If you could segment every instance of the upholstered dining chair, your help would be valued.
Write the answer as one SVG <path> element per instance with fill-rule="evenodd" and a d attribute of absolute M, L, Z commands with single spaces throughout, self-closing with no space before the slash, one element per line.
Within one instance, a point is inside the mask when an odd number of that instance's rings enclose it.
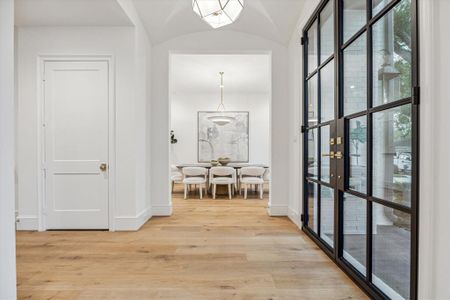
<path fill-rule="evenodd" d="M 217 185 L 228 185 L 228 191 L 229 199 L 232 200 L 232 195 L 236 186 L 236 172 L 234 168 L 230 167 L 214 167 L 210 169 L 210 175 L 209 184 L 213 187 L 212 192 L 214 200 L 216 197 L 216 189 Z"/>
<path fill-rule="evenodd" d="M 183 175 L 181 171 L 174 165 L 171 165 L 171 175 L 172 193 L 174 189 L 174 185 L 178 183 L 182 183 L 183 181 Z"/>
<path fill-rule="evenodd" d="M 247 194 L 248 186 L 255 185 L 259 188 L 260 195 L 260 199 L 263 199 L 263 189 L 264 181 L 263 177 L 265 172 L 265 169 L 261 167 L 243 167 L 245 168 L 241 168 L 239 182 L 240 180 L 240 188 L 241 190 L 243 185 L 244 187 L 244 198 L 247 199 Z"/>
<path fill-rule="evenodd" d="M 200 167 L 186 167 L 182 169 L 183 174 L 184 194 L 184 199 L 187 199 L 188 186 L 194 185 L 194 186 L 198 185 L 199 187 L 199 191 L 200 199 L 202 199 L 203 195 L 203 188 L 205 188 L 205 192 L 207 195 L 207 186 L 206 186 L 208 170 L 206 168 Z"/>

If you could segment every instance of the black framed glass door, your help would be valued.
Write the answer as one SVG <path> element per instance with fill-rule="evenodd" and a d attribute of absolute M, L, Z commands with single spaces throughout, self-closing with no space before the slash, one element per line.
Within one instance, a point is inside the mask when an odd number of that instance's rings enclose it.
<path fill-rule="evenodd" d="M 373 298 L 416 299 L 417 295 L 418 157 L 418 70 L 417 5 L 416 0 L 322 0 L 303 31 L 304 63 L 304 124 L 302 128 L 304 135 L 304 231 L 346 272 Z"/>

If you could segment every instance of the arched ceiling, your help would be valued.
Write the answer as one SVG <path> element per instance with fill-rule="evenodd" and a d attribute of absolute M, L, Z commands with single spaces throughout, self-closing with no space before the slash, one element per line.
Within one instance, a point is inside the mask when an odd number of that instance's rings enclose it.
<path fill-rule="evenodd" d="M 291 37 L 300 16 L 304 3 L 311 0 L 246 0 L 244 9 L 239 19 L 233 24 L 214 30 L 226 30 L 237 31 L 252 34 L 284 44 L 288 42 Z M 213 30 L 193 12 L 191 6 L 192 0 L 133 0 L 153 44 L 157 44 L 178 36 L 196 32 L 207 31 Z"/>
<path fill-rule="evenodd" d="M 133 24 L 116 0 L 15 0 L 15 25 L 18 26 L 132 26 Z"/>
<path fill-rule="evenodd" d="M 217 30 L 225 30 L 242 32 L 262 37 L 286 45 L 294 31 L 305 4 L 312 1 L 317 3 L 317 0 L 245 0 L 245 7 L 239 19 L 233 24 L 217 29 L 213 29 L 196 15 L 191 8 L 192 0 L 129 0 L 133 2 L 153 44 L 158 44 L 178 36 L 198 32 Z M 16 26 L 134 26 L 130 19 L 116 0 L 16 0 Z"/>

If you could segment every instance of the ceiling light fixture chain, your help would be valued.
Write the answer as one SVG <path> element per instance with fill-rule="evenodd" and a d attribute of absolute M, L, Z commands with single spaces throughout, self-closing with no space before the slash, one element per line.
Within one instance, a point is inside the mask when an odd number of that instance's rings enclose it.
<path fill-rule="evenodd" d="M 221 80 L 220 86 L 221 92 L 221 101 L 217 109 L 217 111 L 225 111 L 224 98 L 224 82 L 223 78 L 224 72 L 220 72 Z"/>
<path fill-rule="evenodd" d="M 231 116 L 232 115 L 227 114 L 224 103 L 224 72 L 219 72 L 220 78 L 220 82 L 221 98 L 219 106 L 217 108 L 217 114 L 209 117 L 207 118 L 214 123 L 219 126 L 223 126 L 235 121 L 235 117 Z"/>

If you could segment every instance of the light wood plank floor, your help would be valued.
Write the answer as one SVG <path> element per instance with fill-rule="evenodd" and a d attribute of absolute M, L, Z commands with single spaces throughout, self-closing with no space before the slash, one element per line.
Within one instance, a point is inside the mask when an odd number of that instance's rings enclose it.
<path fill-rule="evenodd" d="M 18 232 L 17 238 L 18 290 L 20 299 L 199 299 L 366 299 L 365 295 L 293 224 L 286 218 L 270 218 L 266 212 L 267 200 L 256 200 L 257 195 L 250 195 L 253 199 L 246 200 L 238 199 L 229 201 L 223 197 L 216 200 L 183 200 L 181 188 L 177 188 L 174 198 L 174 213 L 172 217 L 153 218 L 138 232 Z"/>

